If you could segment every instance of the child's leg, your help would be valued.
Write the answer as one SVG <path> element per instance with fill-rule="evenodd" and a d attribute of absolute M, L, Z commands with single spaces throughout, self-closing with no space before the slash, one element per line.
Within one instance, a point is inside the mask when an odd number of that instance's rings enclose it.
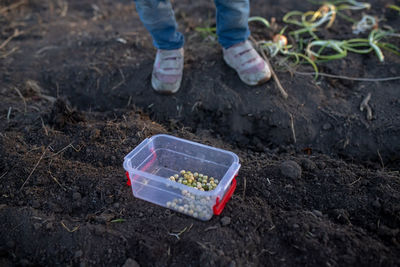
<path fill-rule="evenodd" d="M 215 0 L 215 4 L 217 9 L 217 33 L 219 40 L 220 44 L 226 49 L 236 44 L 243 42 L 248 39 L 250 33 L 248 25 L 248 20 L 250 9 L 249 4 L 249 0 Z"/>
<path fill-rule="evenodd" d="M 174 14 L 171 4 L 169 0 L 135 0 L 136 8 L 143 23 L 152 36 L 155 47 L 159 49 L 168 50 L 178 49 L 183 47 L 184 41 L 183 35 L 177 31 L 177 25 Z"/>
<path fill-rule="evenodd" d="M 250 34 L 248 24 L 248 20 L 250 9 L 249 4 L 249 0 L 214 0 L 217 8 L 217 32 L 220 44 L 223 46 L 224 59 L 227 64 L 237 71 L 238 74 L 242 81 L 249 85 L 256 85 L 261 84 L 269 80 L 271 76 L 271 73 L 268 65 L 255 50 L 250 42 L 247 40 Z"/>
<path fill-rule="evenodd" d="M 143 23 L 152 36 L 154 45 L 158 49 L 155 60 L 152 75 L 151 83 L 154 90 L 160 93 L 169 94 L 176 93 L 179 89 L 181 83 L 183 70 L 183 49 L 184 39 L 182 34 L 177 31 L 177 25 L 172 7 L 169 0 L 135 0 L 136 4 L 136 8 Z"/>

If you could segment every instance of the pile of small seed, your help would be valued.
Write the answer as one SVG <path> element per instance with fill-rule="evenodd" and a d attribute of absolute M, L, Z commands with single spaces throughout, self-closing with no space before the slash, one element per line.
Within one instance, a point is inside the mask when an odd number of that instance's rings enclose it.
<path fill-rule="evenodd" d="M 216 188 L 219 182 L 218 180 L 213 177 L 209 177 L 200 173 L 195 172 L 193 173 L 190 171 L 181 170 L 179 175 L 178 173 L 173 176 L 169 176 L 169 180 L 177 182 L 197 189 L 203 191 L 210 191 Z"/>
<path fill-rule="evenodd" d="M 192 194 L 186 190 L 182 190 L 182 198 L 176 198 L 171 201 L 166 202 L 166 207 L 194 217 L 203 220 L 209 220 L 212 216 L 212 210 L 211 205 L 212 199 L 208 196 L 199 196 Z"/>

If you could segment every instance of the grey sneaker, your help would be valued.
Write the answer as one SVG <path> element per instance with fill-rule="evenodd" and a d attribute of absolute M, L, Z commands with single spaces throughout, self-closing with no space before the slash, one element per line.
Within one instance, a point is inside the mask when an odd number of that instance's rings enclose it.
<path fill-rule="evenodd" d="M 183 72 L 184 58 L 184 52 L 183 48 L 173 50 L 158 50 L 156 56 L 153 69 L 152 76 L 152 86 L 155 91 L 159 93 L 166 94 L 172 94 L 176 93 L 179 89 L 181 84 Z"/>
<path fill-rule="evenodd" d="M 257 52 L 249 41 L 246 41 L 235 45 L 227 49 L 223 49 L 223 56 L 226 63 L 231 67 L 236 70 L 241 80 L 245 83 L 249 85 L 257 85 L 262 84 L 268 81 L 271 76 L 271 72 L 268 65 L 265 61 Z"/>

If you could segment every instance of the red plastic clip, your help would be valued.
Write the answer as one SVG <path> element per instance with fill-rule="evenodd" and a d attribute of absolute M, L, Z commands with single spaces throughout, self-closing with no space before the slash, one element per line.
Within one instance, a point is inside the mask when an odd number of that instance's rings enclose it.
<path fill-rule="evenodd" d="M 129 172 L 125 171 L 127 172 L 125 173 L 127 178 L 127 186 L 131 186 L 131 180 L 130 182 Z"/>
<path fill-rule="evenodd" d="M 215 215 L 220 215 L 222 212 L 226 204 L 230 199 L 234 192 L 236 188 L 237 182 L 236 180 L 237 174 L 233 179 L 230 187 L 222 199 L 220 203 L 219 201 L 219 197 L 217 197 L 216 202 L 216 203 L 213 207 L 213 211 Z"/>

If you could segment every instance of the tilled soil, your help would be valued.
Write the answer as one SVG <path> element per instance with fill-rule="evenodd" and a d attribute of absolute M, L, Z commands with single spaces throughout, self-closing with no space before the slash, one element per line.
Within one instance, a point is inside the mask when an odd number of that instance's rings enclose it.
<path fill-rule="evenodd" d="M 12 35 L 16 28 L 23 32 L 0 51 L 0 56 L 12 52 L 0 59 L 0 226 L 0 266 L 28 265 L 133 266 L 247 266 L 350 265 L 395 266 L 400 264 L 400 185 L 399 164 L 400 94 L 397 81 L 367 83 L 327 78 L 314 79 L 295 72 L 311 72 L 309 67 L 277 72 L 290 97 L 285 101 L 273 82 L 254 88 L 245 86 L 223 62 L 217 42 L 196 32 L 195 28 L 213 24 L 213 4 L 209 1 L 175 1 L 176 16 L 187 39 L 184 82 L 179 93 L 173 96 L 160 96 L 151 91 L 149 82 L 154 53 L 149 36 L 140 24 L 132 1 L 48 1 L 30 0 L 0 15 L 0 43 Z M 134 198 L 126 182 L 122 165 L 123 157 L 144 139 L 157 133 L 165 133 L 232 151 L 239 155 L 242 167 L 239 173 L 237 190 L 221 215 L 203 222 Z M 400 58 L 387 53 L 385 63 L 379 63 L 375 56 L 349 55 L 347 59 L 322 64 L 321 72 L 361 77 L 386 77 L 399 75 Z M 252 1 L 252 14 L 269 18 L 275 16 L 279 25 L 282 14 L 294 9 L 307 10 L 316 6 L 290 1 Z M 375 8 L 369 12 L 384 18 L 384 23 L 395 28 L 400 21 L 400 16 L 385 8 L 386 1 L 370 1 Z M 328 39 L 340 33 L 342 38 L 349 38 L 351 30 L 341 24 L 323 33 Z M 368 120 L 358 107 L 369 92 L 374 120 Z M 251 25 L 256 39 L 272 37 L 273 32 L 266 31 L 258 25 Z M 4 1 L 1 6 L 9 6 L 13 1 Z"/>

